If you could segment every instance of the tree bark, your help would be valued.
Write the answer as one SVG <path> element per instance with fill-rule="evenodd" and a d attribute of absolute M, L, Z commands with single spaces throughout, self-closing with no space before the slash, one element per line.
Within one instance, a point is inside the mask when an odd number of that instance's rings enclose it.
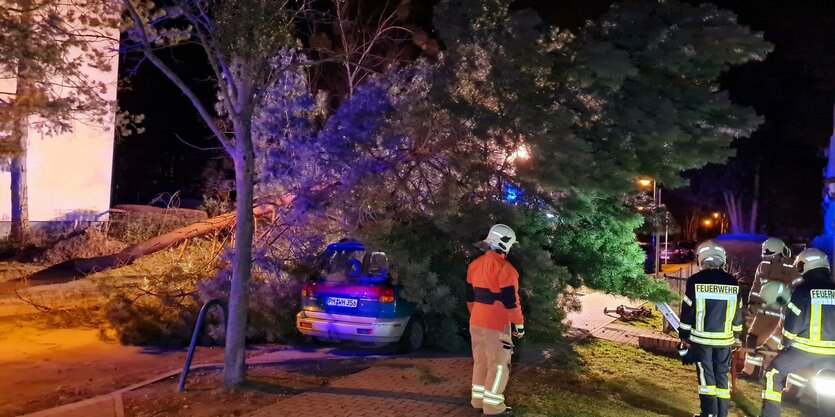
<path fill-rule="evenodd" d="M 255 157 L 251 134 L 251 114 L 243 114 L 235 124 L 235 152 L 233 156 L 236 178 L 236 221 L 233 270 L 228 309 L 227 326 L 225 337 L 225 361 L 223 375 L 223 383 L 226 388 L 234 388 L 239 386 L 245 381 L 245 349 L 249 284 L 251 272 L 252 250 L 252 243 L 254 231 L 254 218 L 252 210 L 254 187 L 254 161 Z"/>
<path fill-rule="evenodd" d="M 22 242 L 28 238 L 29 232 L 28 199 L 27 168 L 27 156 L 29 127 L 28 125 L 29 113 L 24 111 L 15 118 L 12 140 L 16 141 L 18 148 L 16 152 L 12 157 L 10 166 L 11 220 L 10 240 Z M 17 64 L 16 94 L 17 101 L 25 97 L 29 92 L 30 81 L 26 78 L 30 75 L 25 60 L 21 58 Z"/>
<path fill-rule="evenodd" d="M 15 123 L 13 140 L 17 140 L 19 148 L 17 153 L 11 158 L 10 171 L 11 180 L 10 184 L 11 192 L 11 221 L 10 240 L 17 242 L 25 242 L 28 238 L 30 229 L 29 225 L 28 204 L 27 163 L 28 135 L 28 119 L 27 115 L 21 115 Z"/>

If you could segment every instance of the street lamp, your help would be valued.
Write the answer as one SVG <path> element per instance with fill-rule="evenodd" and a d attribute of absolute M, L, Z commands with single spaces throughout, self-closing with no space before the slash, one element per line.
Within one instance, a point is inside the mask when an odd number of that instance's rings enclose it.
<path fill-rule="evenodd" d="M 660 259 L 658 239 L 659 232 L 658 228 L 658 210 L 660 203 L 661 189 L 657 187 L 657 184 L 655 180 L 650 178 L 638 178 L 638 184 L 643 187 L 647 187 L 652 186 L 653 198 L 652 214 L 653 222 L 653 236 L 652 234 L 653 245 L 655 249 L 655 258 L 653 266 L 654 271 L 653 272 L 656 277 L 658 276 Z M 665 252 L 667 251 L 668 247 L 667 237 L 665 233 Z"/>

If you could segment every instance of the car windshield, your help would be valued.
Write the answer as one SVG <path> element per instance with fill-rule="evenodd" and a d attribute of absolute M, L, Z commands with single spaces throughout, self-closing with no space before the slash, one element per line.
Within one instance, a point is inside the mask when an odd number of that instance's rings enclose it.
<path fill-rule="evenodd" d="M 326 252 L 321 262 L 316 279 L 321 282 L 338 283 L 372 283 L 385 281 L 387 277 L 388 260 L 384 252 L 370 252 L 358 249 L 337 249 Z"/>

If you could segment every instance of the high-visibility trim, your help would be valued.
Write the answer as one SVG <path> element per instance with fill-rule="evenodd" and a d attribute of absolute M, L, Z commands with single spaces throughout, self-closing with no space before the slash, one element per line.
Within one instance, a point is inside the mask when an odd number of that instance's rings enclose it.
<path fill-rule="evenodd" d="M 691 299 L 686 295 L 684 295 L 682 299 L 683 302 L 689 306 L 691 306 L 692 308 L 693 303 Z"/>
<path fill-rule="evenodd" d="M 763 392 L 763 399 L 768 399 L 767 394 L 774 398 L 774 395 L 770 394 L 776 394 L 779 396 L 777 400 L 771 399 L 773 401 L 781 401 L 782 396 L 781 392 L 774 392 L 774 377 L 780 373 L 777 369 L 772 369 L 766 373 L 765 378 L 766 376 L 766 384 L 765 388 Z"/>
<path fill-rule="evenodd" d="M 749 294 L 749 296 L 760 297 L 760 293 L 759 292 L 751 291 Z"/>
<path fill-rule="evenodd" d="M 810 339 L 813 341 L 820 341 L 822 333 L 822 322 L 821 318 L 822 312 L 822 305 L 817 305 L 813 304 L 812 307 L 810 322 Z"/>
<path fill-rule="evenodd" d="M 703 386 L 707 386 L 706 377 L 705 379 L 704 369 L 701 363 L 702 362 L 697 362 L 696 364 L 699 371 L 699 379 L 700 387 Z"/>
<path fill-rule="evenodd" d="M 762 394 L 762 399 L 779 403 L 782 402 L 782 393 L 771 391 L 763 391 Z"/>
<path fill-rule="evenodd" d="M 801 309 L 792 302 L 789 302 L 788 306 L 787 304 L 788 309 L 792 311 L 795 315 L 800 316 L 801 314 Z"/>
<path fill-rule="evenodd" d="M 485 391 L 484 394 L 484 398 L 489 398 L 495 400 L 504 401 L 505 397 L 501 394 L 499 394 L 493 393 L 489 391 Z"/>
<path fill-rule="evenodd" d="M 687 330 L 691 330 L 692 328 L 692 326 L 688 324 L 684 323 L 680 323 L 680 329 Z"/>
<path fill-rule="evenodd" d="M 696 308 L 697 314 L 695 326 L 697 331 L 704 331 L 704 322 L 706 311 L 705 302 L 705 298 L 697 298 L 696 302 L 697 306 Z"/>
<path fill-rule="evenodd" d="M 824 349 L 835 349 L 835 341 L 820 341 L 812 340 L 808 338 L 801 337 L 785 329 L 783 331 L 783 335 L 787 338 L 792 341 L 796 344 L 803 344 L 812 347 Z"/>
<path fill-rule="evenodd" d="M 712 332 L 708 331 L 704 331 L 694 330 L 693 333 L 702 337 L 709 338 L 724 338 L 733 336 L 732 331 Z"/>
<path fill-rule="evenodd" d="M 473 399 L 481 400 L 484 397 L 485 387 L 480 385 L 473 385 L 471 391 L 471 395 Z"/>
<path fill-rule="evenodd" d="M 491 392 L 498 392 L 501 382 L 503 376 L 503 372 L 504 366 L 500 364 L 498 365 L 497 366 L 497 371 L 492 387 Z"/>
<path fill-rule="evenodd" d="M 808 380 L 796 374 L 792 373 L 788 375 L 787 380 L 789 383 L 793 385 L 801 388 L 806 387 L 807 383 L 808 385 Z"/>
<path fill-rule="evenodd" d="M 483 403 L 492 406 L 498 406 L 502 404 L 504 402 L 502 401 L 490 399 L 485 397 L 483 400 Z"/>
<path fill-rule="evenodd" d="M 505 398 L 503 395 L 492 392 L 489 389 L 484 391 L 483 403 L 492 406 L 498 406 L 504 403 Z"/>
<path fill-rule="evenodd" d="M 800 338 L 798 338 L 792 341 L 792 347 L 805 352 L 819 355 L 828 356 L 835 356 L 835 348 L 831 347 L 821 347 L 815 346 L 802 342 Z"/>
<path fill-rule="evenodd" d="M 716 394 L 717 398 L 722 399 L 730 399 L 731 397 L 730 393 L 730 389 L 726 388 L 716 388 Z"/>
<path fill-rule="evenodd" d="M 726 311 L 724 331 L 726 333 L 730 333 L 734 332 L 733 320 L 735 316 L 734 311 L 737 305 L 737 301 L 735 298 L 734 302 L 728 301 L 726 303 Z"/>
<path fill-rule="evenodd" d="M 762 366 L 764 362 L 764 358 L 761 356 L 757 356 L 749 355 L 748 357 L 747 355 L 745 362 L 752 365 L 757 366 Z"/>
<path fill-rule="evenodd" d="M 717 396 L 717 390 L 715 386 L 699 386 L 699 395 L 713 396 Z"/>
<path fill-rule="evenodd" d="M 728 338 L 723 339 L 719 339 L 703 338 L 695 335 L 691 333 L 689 340 L 694 343 L 706 346 L 710 346 L 723 347 L 731 346 L 735 343 L 735 339 L 732 336 Z"/>
<path fill-rule="evenodd" d="M 732 327 L 732 331 L 735 332 L 741 332 L 743 327 L 742 325 L 735 325 Z"/>

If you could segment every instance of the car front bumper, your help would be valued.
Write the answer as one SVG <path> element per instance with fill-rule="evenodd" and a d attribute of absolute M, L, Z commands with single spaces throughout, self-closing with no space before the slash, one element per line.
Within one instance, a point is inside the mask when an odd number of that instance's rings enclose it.
<path fill-rule="evenodd" d="M 297 314 L 296 320 L 297 328 L 303 335 L 310 336 L 325 340 L 342 340 L 378 344 L 391 343 L 399 341 L 408 323 L 409 317 L 390 319 L 331 314 L 304 310 Z"/>

